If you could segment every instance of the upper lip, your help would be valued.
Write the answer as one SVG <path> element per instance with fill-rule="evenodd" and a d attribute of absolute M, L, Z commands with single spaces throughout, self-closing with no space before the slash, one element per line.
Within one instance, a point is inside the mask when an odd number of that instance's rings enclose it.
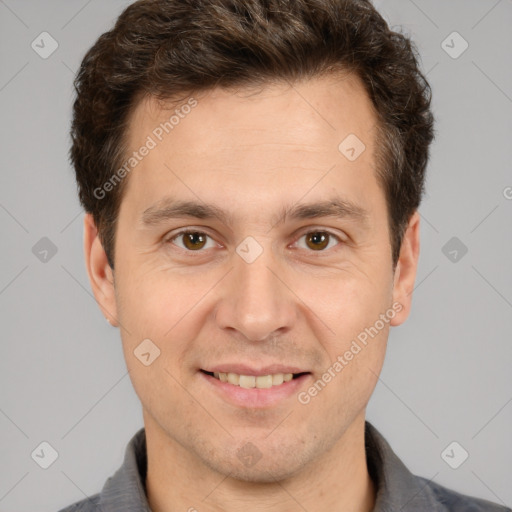
<path fill-rule="evenodd" d="M 201 369 L 205 371 L 219 373 L 233 373 L 241 375 L 256 376 L 261 376 L 277 374 L 285 374 L 290 373 L 294 374 L 301 373 L 310 373 L 303 369 L 293 366 L 287 366 L 280 364 L 274 364 L 263 366 L 256 368 L 255 367 L 238 363 L 236 364 L 230 364 L 221 364 Z"/>

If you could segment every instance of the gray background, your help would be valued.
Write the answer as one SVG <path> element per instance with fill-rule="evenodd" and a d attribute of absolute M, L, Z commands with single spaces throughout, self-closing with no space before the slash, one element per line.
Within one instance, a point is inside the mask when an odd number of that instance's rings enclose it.
<path fill-rule="evenodd" d="M 428 174 L 427 195 L 422 206 L 422 247 L 412 315 L 405 325 L 392 330 L 386 363 L 367 413 L 411 471 L 462 492 L 512 506 L 512 388 L 511 381 L 512 221 L 512 78 L 511 53 L 512 0 L 381 0 L 377 5 L 392 26 L 400 25 L 417 41 L 425 70 L 433 88 L 437 135 Z M 68 162 L 69 128 L 73 76 L 86 49 L 109 27 L 128 1 L 0 0 L 0 85 L 1 125 L 0 222 L 2 237 L 0 292 L 2 336 L 0 419 L 1 448 L 0 511 L 51 511 L 96 492 L 122 462 L 125 445 L 142 423 L 140 406 L 127 375 L 118 331 L 106 323 L 91 295 L 82 252 L 82 211 L 77 199 L 73 172 Z M 58 453 L 58 459 L 45 471 L 30 456 L 42 441 L 48 441 Z M 468 460 L 453 470 L 440 455 L 455 440 L 470 454 Z M 455 60 L 446 52 L 441 43 L 455 30 L 470 44 L 467 50 Z M 46 30 L 60 45 L 48 59 L 41 58 L 30 46 Z M 58 248 L 55 255 L 34 254 L 32 247 L 45 236 Z M 453 35 L 444 45 L 452 54 L 461 50 L 464 41 Z M 460 246 L 444 246 L 454 236 Z M 469 251 L 462 256 L 462 243 Z M 456 449 L 452 461 L 461 456 Z"/>

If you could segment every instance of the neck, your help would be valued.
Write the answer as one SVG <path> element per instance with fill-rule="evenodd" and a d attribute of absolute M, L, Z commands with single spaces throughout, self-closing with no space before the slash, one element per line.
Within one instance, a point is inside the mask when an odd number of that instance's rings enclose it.
<path fill-rule="evenodd" d="M 202 460 L 164 432 L 152 418 L 144 413 L 148 462 L 146 485 L 149 504 L 153 512 L 237 512 L 243 507 L 244 512 L 289 512 L 301 509 L 311 512 L 330 510 L 342 511 L 372 512 L 374 506 L 376 489 L 368 473 L 364 440 L 364 412 L 346 430 L 336 444 L 295 475 L 283 480 L 267 483 L 237 480 L 206 466 Z"/>

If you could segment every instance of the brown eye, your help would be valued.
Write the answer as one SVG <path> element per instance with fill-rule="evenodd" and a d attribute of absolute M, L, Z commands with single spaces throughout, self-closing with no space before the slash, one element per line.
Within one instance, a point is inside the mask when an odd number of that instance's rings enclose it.
<path fill-rule="evenodd" d="M 196 232 L 191 232 L 183 235 L 184 245 L 188 248 L 186 249 L 195 250 L 200 249 L 204 246 L 206 241 L 206 237 L 202 233 Z"/>
<path fill-rule="evenodd" d="M 329 239 L 329 234 L 322 232 L 313 232 L 306 235 L 306 242 L 308 246 L 314 250 L 323 250 L 328 245 Z"/>
<path fill-rule="evenodd" d="M 215 244 L 212 239 L 209 247 L 207 247 L 209 236 L 203 232 L 193 231 L 183 231 L 178 233 L 167 241 L 185 250 L 197 252 L 205 248 L 209 248 L 215 246 Z"/>
<path fill-rule="evenodd" d="M 329 232 L 325 231 L 311 231 L 301 236 L 297 244 L 303 248 L 315 251 L 320 252 L 335 245 L 341 241 L 339 237 Z M 304 239 L 304 242 L 301 241 Z"/>

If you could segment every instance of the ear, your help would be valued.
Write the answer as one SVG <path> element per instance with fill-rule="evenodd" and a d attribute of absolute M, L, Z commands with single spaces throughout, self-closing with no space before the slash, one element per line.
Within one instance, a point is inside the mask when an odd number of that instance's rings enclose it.
<path fill-rule="evenodd" d="M 117 319 L 117 308 L 115 296 L 114 278 L 112 270 L 108 262 L 106 254 L 101 243 L 95 223 L 91 214 L 86 213 L 84 219 L 84 252 L 87 272 L 93 293 L 98 304 L 103 314 L 110 323 L 116 327 L 119 325 Z"/>
<path fill-rule="evenodd" d="M 391 326 L 397 326 L 403 323 L 409 315 L 412 302 L 412 294 L 414 287 L 419 256 L 420 242 L 420 219 L 418 211 L 415 211 L 410 219 L 402 241 L 399 258 L 395 271 L 394 277 L 393 296 L 393 304 L 399 303 L 402 307 L 390 322 Z"/>

